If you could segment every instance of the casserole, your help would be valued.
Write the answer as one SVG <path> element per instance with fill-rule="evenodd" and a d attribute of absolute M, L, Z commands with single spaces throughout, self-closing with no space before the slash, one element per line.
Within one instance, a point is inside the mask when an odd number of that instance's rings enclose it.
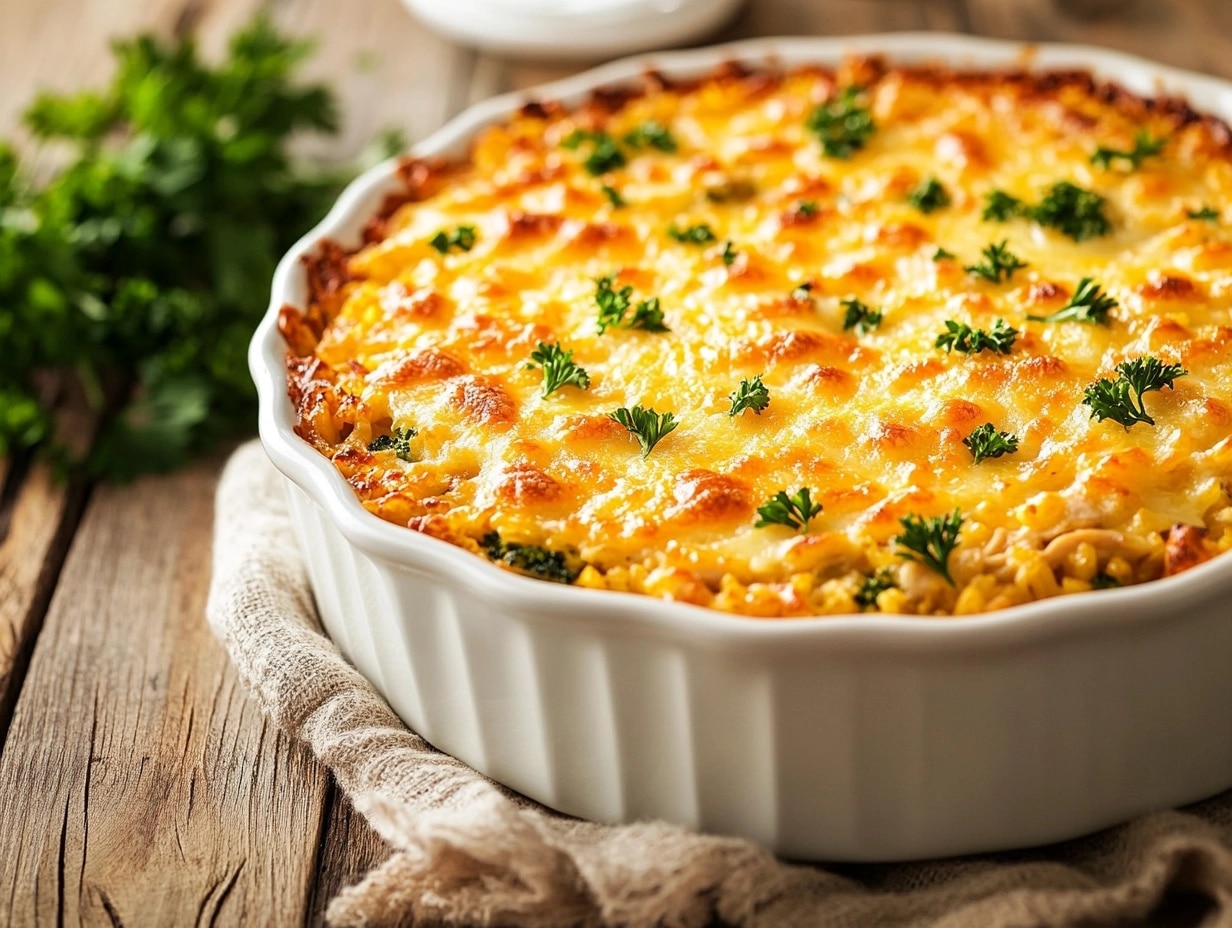
<path fill-rule="evenodd" d="M 1146 586 L 1088 594 L 944 622 L 869 616 L 765 625 L 672 604 L 549 585 L 502 573 L 462 552 L 369 517 L 328 462 L 294 436 L 291 405 L 280 395 L 283 349 L 275 318 L 283 304 L 306 305 L 299 258 L 323 236 L 351 245 L 394 183 L 394 166 L 387 163 L 354 183 L 328 218 L 290 253 L 279 267 L 271 309 L 253 342 L 253 369 L 261 395 L 261 434 L 271 458 L 293 482 L 292 505 L 325 625 L 346 655 L 376 684 L 410 725 L 439 747 L 526 794 L 567 812 L 605 820 L 659 816 L 710 830 L 748 835 L 789 856 L 859 859 L 898 859 L 1038 843 L 1078 834 L 1156 806 L 1199 798 L 1232 783 L 1232 723 L 1220 716 L 1232 693 L 1226 672 L 1232 636 L 1221 599 L 1232 587 L 1226 557 Z M 773 50 L 784 63 L 835 62 L 847 52 L 881 51 L 897 61 L 937 60 L 978 67 L 1014 65 L 1018 46 L 934 36 L 885 36 L 837 40 L 772 40 L 656 57 L 652 64 L 670 75 L 699 74 L 730 58 L 754 63 Z M 1225 85 L 1092 49 L 1039 49 L 1038 67 L 1088 66 L 1138 93 L 1183 92 L 1199 109 L 1229 113 Z M 522 97 L 493 101 L 463 115 L 416 152 L 456 154 L 478 128 L 515 110 Z M 625 62 L 540 90 L 537 96 L 573 101 L 590 89 L 637 74 L 645 62 Z"/>

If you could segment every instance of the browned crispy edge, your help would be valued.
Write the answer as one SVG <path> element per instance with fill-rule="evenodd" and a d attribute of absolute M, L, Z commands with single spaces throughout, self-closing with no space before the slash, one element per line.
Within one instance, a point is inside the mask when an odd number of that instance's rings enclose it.
<path fill-rule="evenodd" d="M 987 89 L 1018 88 L 1026 99 L 1054 100 L 1061 91 L 1071 89 L 1110 106 L 1127 118 L 1168 117 L 1176 130 L 1197 124 L 1202 127 L 1221 156 L 1232 156 L 1232 127 L 1221 118 L 1195 110 L 1186 98 L 1178 95 L 1140 96 L 1116 82 L 1097 79 L 1090 70 L 1078 69 L 1034 71 L 1024 67 L 963 71 L 940 64 L 906 66 L 893 64 L 884 56 L 851 56 L 835 69 L 813 64 L 787 70 L 770 60 L 758 65 L 735 60 L 724 62 L 708 73 L 692 79 L 674 79 L 651 67 L 627 82 L 597 87 L 572 111 L 558 100 L 529 98 L 518 110 L 517 115 L 548 120 L 571 113 L 580 122 L 598 124 L 638 98 L 666 90 L 687 93 L 713 81 L 745 83 L 752 94 L 770 92 L 791 74 L 814 74 L 836 85 L 856 84 L 868 87 L 895 75 L 942 89 L 953 86 Z M 464 170 L 470 158 L 405 157 L 400 161 L 397 171 L 403 189 L 389 193 L 363 229 L 361 245 L 349 252 L 331 239 L 321 239 L 316 252 L 302 257 L 310 283 L 310 303 L 307 314 L 285 305 L 280 315 L 280 328 L 292 353 L 302 356 L 310 353 L 329 318 L 339 309 L 331 298 L 349 278 L 346 261 L 361 247 L 384 239 L 389 218 L 403 205 L 429 198 L 454 175 Z"/>

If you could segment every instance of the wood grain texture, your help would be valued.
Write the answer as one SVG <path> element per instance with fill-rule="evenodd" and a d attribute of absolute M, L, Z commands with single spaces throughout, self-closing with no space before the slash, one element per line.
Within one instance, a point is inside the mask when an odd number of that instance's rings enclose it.
<path fill-rule="evenodd" d="M 324 915 L 329 902 L 341 889 L 359 882 L 367 872 L 383 863 L 392 853 L 391 849 L 355 809 L 331 777 L 329 794 L 328 815 L 323 828 L 320 854 L 308 912 L 308 925 L 324 924 Z"/>
<path fill-rule="evenodd" d="M 213 495 L 218 462 L 212 460 L 173 476 L 144 479 L 128 487 L 98 489 L 74 540 L 21 693 L 0 767 L 0 796 L 24 796 L 19 813 L 0 816 L 0 899 L 14 925 L 109 924 L 161 926 L 188 924 L 301 924 L 305 921 L 326 788 L 325 775 L 303 749 L 272 729 L 247 697 L 221 648 L 202 619 L 209 574 Z"/>

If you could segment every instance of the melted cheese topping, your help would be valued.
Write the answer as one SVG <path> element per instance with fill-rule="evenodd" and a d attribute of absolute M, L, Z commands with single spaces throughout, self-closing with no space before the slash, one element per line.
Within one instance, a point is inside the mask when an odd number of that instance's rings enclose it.
<path fill-rule="evenodd" d="M 635 590 L 759 616 L 860 611 L 857 595 L 875 569 L 895 585 L 864 601 L 887 612 L 974 612 L 1108 583 L 1149 580 L 1230 547 L 1232 519 L 1232 165 L 1216 125 L 1073 79 L 948 75 L 851 62 L 839 75 L 813 69 L 781 76 L 731 74 L 620 99 L 599 97 L 575 111 L 540 105 L 480 134 L 464 164 L 408 164 L 409 201 L 373 222 L 369 244 L 317 276 L 309 315 L 284 311 L 302 434 L 333 459 L 374 513 L 473 549 L 486 534 L 564 552 L 585 585 Z M 1027 219 L 983 220 L 984 195 L 996 188 L 1034 203 L 1061 179 L 1105 196 L 1111 234 L 1079 242 Z M 1144 400 L 1156 426 L 1093 420 L 1083 390 L 1124 360 L 1147 355 L 1185 366 L 1187 374 Z M 826 157 L 806 121 L 842 84 L 862 83 L 876 130 L 849 159 Z M 949 565 L 955 584 L 902 555 L 903 516 L 935 517 L 958 508 L 966 521 Z M 637 301 L 658 297 L 670 332 L 597 328 L 596 279 L 608 274 Z M 1019 331 L 1011 352 L 967 355 L 934 347 L 948 319 L 988 330 L 1000 318 Z M 1085 276 L 1118 302 L 1106 325 L 1028 321 L 1062 308 Z M 803 534 L 785 526 L 755 527 L 759 505 L 804 486 L 824 508 Z M 681 424 L 643 458 L 633 437 L 607 414 L 637 404 L 675 414 Z M 590 376 L 589 389 L 567 386 L 542 397 L 543 371 L 528 364 L 538 343 L 559 343 Z M 596 178 L 585 169 L 590 144 L 562 145 L 576 129 L 610 134 L 628 162 Z M 986 421 L 1020 439 L 1017 452 L 976 464 L 962 440 Z M 1168 143 L 1136 169 L 1091 164 L 1096 145 L 1129 150 L 1142 130 Z M 1028 266 L 997 284 L 963 270 L 1000 240 Z M 758 374 L 771 395 L 765 412 L 728 416 L 731 393 Z M 625 145 L 626 134 L 651 120 L 669 128 L 676 151 Z M 910 193 L 931 176 L 944 184 L 951 204 L 926 214 L 911 205 Z M 410 462 L 367 445 L 393 427 L 416 429 Z M 845 299 L 859 299 L 884 315 L 867 333 L 843 329 Z M 474 248 L 440 253 L 430 240 L 461 225 L 475 228 Z M 668 230 L 706 224 L 716 241 L 700 245 L 675 241 Z M 1204 205 L 1221 213 L 1216 222 L 1187 216 Z"/>

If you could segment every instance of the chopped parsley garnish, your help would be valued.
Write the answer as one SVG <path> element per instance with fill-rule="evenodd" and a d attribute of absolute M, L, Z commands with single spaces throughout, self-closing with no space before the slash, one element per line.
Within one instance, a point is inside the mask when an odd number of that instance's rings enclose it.
<path fill-rule="evenodd" d="M 470 251 L 474 246 L 476 239 L 476 231 L 473 226 L 459 225 L 453 231 L 440 230 L 430 239 L 428 244 L 440 253 L 445 255 L 455 248 L 461 251 Z"/>
<path fill-rule="evenodd" d="M 621 208 L 627 206 L 627 202 L 617 189 L 607 184 L 602 184 L 600 189 L 612 207 L 617 208 Z"/>
<path fill-rule="evenodd" d="M 950 515 L 927 518 L 912 514 L 899 519 L 904 531 L 892 539 L 901 550 L 897 553 L 900 557 L 916 561 L 940 574 L 951 586 L 955 585 L 948 567 L 948 560 L 958 541 L 960 530 L 964 520 L 957 507 Z"/>
<path fill-rule="evenodd" d="M 580 150 L 584 145 L 590 147 L 583 161 L 584 168 L 593 176 L 600 176 L 624 166 L 627 162 L 625 156 L 614 139 L 608 133 L 576 129 L 561 142 L 562 146 L 570 150 Z"/>
<path fill-rule="evenodd" d="M 633 287 L 628 285 L 614 290 L 615 274 L 596 279 L 596 290 L 594 299 L 599 311 L 597 322 L 599 335 L 611 327 L 659 332 L 670 331 L 664 321 L 664 317 L 659 298 L 655 297 L 639 301 L 633 311 L 633 315 L 626 321 L 626 315 L 632 305 Z"/>
<path fill-rule="evenodd" d="M 631 329 L 638 329 L 651 332 L 668 332 L 669 328 L 664 321 L 664 315 L 658 297 L 652 297 L 638 302 L 634 309 L 634 314 L 625 327 Z"/>
<path fill-rule="evenodd" d="M 1054 228 L 1076 241 L 1103 236 L 1111 231 L 1111 224 L 1104 214 L 1105 197 L 1077 186 L 1067 181 L 1062 181 L 1053 185 L 1043 200 L 1029 209 L 1028 216 L 1043 226 Z"/>
<path fill-rule="evenodd" d="M 784 491 L 780 491 L 757 510 L 758 518 L 754 524 L 757 529 L 776 524 L 780 524 L 797 530 L 802 533 L 807 532 L 809 522 L 822 511 L 823 505 L 812 503 L 809 488 L 802 488 L 790 496 Z"/>
<path fill-rule="evenodd" d="M 978 427 L 962 442 L 971 452 L 975 465 L 986 459 L 999 457 L 1016 452 L 1019 446 L 1019 439 L 1012 433 L 997 430 L 990 421 Z"/>
<path fill-rule="evenodd" d="M 411 439 L 417 435 L 417 431 L 413 428 L 406 428 L 394 427 L 390 434 L 382 435 L 375 438 L 368 443 L 368 450 L 373 452 L 386 451 L 393 451 L 397 458 L 406 462 L 414 461 L 410 446 Z"/>
<path fill-rule="evenodd" d="M 934 177 L 930 177 L 918 186 L 908 197 L 909 203 L 925 215 L 950 205 L 951 197 L 943 185 Z"/>
<path fill-rule="evenodd" d="M 682 228 L 673 225 L 668 228 L 668 236 L 675 241 L 685 244 L 704 245 L 715 242 L 717 238 L 710 226 L 704 223 Z"/>
<path fill-rule="evenodd" d="M 596 279 L 595 301 L 599 309 L 598 324 L 598 333 L 602 334 L 610 327 L 619 327 L 630 305 L 633 292 L 632 286 L 626 285 L 617 290 L 613 288 L 615 274 Z"/>
<path fill-rule="evenodd" d="M 797 216 L 805 219 L 814 217 L 819 212 L 819 205 L 817 201 L 813 200 L 801 200 L 792 208 L 792 212 Z"/>
<path fill-rule="evenodd" d="M 671 412 L 661 414 L 652 409 L 643 407 L 639 404 L 631 408 L 622 407 L 608 414 L 610 418 L 622 425 L 636 438 L 642 450 L 642 456 L 644 460 L 658 442 L 677 427 L 679 422 Z"/>
<path fill-rule="evenodd" d="M 1174 388 L 1174 380 L 1189 373 L 1180 364 L 1165 364 L 1153 357 L 1147 356 L 1120 363 L 1116 368 L 1119 376 L 1115 379 L 1102 378 L 1085 389 L 1083 403 L 1091 408 L 1091 417 L 1100 421 L 1111 419 L 1128 429 L 1138 421 L 1153 425 L 1155 421 L 1145 410 L 1143 399 L 1145 393 L 1160 390 L 1164 387 Z"/>
<path fill-rule="evenodd" d="M 1004 222 L 1021 214 L 1024 206 L 1021 200 L 998 189 L 994 189 L 985 194 L 985 204 L 981 216 L 983 220 Z"/>
<path fill-rule="evenodd" d="M 1102 292 L 1092 278 L 1085 277 L 1080 280 L 1078 287 L 1066 306 L 1046 316 L 1028 315 L 1029 320 L 1052 323 L 1069 321 L 1090 324 L 1107 324 L 1109 311 L 1119 305 L 1115 299 Z"/>
<path fill-rule="evenodd" d="M 954 350 L 970 355 L 986 350 L 1006 355 L 1011 351 L 1018 331 L 1009 326 L 1004 319 L 997 318 L 991 330 L 984 330 L 951 320 L 946 320 L 946 332 L 936 338 L 935 347 L 945 349 L 948 353 Z"/>
<path fill-rule="evenodd" d="M 737 390 L 732 392 L 729 396 L 732 404 L 728 413 L 729 417 L 734 417 L 746 410 L 751 409 L 758 415 L 769 405 L 770 399 L 769 391 L 762 382 L 761 374 L 749 379 L 742 380 Z"/>
<path fill-rule="evenodd" d="M 1199 210 L 1186 210 L 1186 216 L 1191 219 L 1215 222 L 1221 218 L 1220 212 L 1209 205 L 1204 205 Z"/>
<path fill-rule="evenodd" d="M 570 584 L 575 580 L 580 572 L 571 568 L 563 552 L 549 550 L 540 546 L 504 542 L 498 532 L 489 532 L 480 539 L 480 545 L 491 560 L 523 573 L 548 581 Z"/>
<path fill-rule="evenodd" d="M 1076 241 L 1107 235 L 1113 227 L 1104 214 L 1105 198 L 1098 194 L 1084 189 L 1068 181 L 1061 181 L 1052 185 L 1045 196 L 1038 204 L 1030 205 L 999 190 L 990 191 L 986 196 L 982 219 L 1002 222 L 1018 216 L 1033 220 L 1042 226 L 1054 228 Z"/>
<path fill-rule="evenodd" d="M 803 301 L 811 299 L 811 293 L 814 288 L 812 281 L 806 281 L 797 285 L 791 292 L 791 299 L 798 301 Z"/>
<path fill-rule="evenodd" d="M 735 250 L 731 241 L 727 240 L 724 244 L 721 256 L 724 265 L 730 267 L 735 261 L 739 255 L 739 252 Z"/>
<path fill-rule="evenodd" d="M 942 247 L 938 246 L 933 254 L 932 259 L 935 262 L 943 260 L 951 260 L 956 258 L 956 255 Z"/>
<path fill-rule="evenodd" d="M 876 608 L 878 596 L 884 591 L 897 588 L 893 573 L 889 568 L 880 568 L 874 573 L 865 577 L 853 598 L 862 609 Z"/>
<path fill-rule="evenodd" d="M 669 129 L 653 119 L 640 124 L 624 136 L 624 142 L 632 148 L 637 149 L 652 147 L 667 153 L 675 153 L 678 146 Z"/>
<path fill-rule="evenodd" d="M 842 300 L 840 305 L 845 311 L 843 323 L 843 330 L 855 329 L 859 334 L 866 334 L 879 326 L 883 317 L 883 310 L 874 310 L 860 300 L 852 298 Z"/>
<path fill-rule="evenodd" d="M 981 263 L 964 267 L 965 271 L 995 283 L 1011 280 L 1013 273 L 1029 265 L 1007 250 L 1007 239 L 998 243 L 989 244 L 981 253 L 984 259 Z"/>
<path fill-rule="evenodd" d="M 1131 150 L 1122 150 L 1099 146 L 1090 158 L 1092 164 L 1103 169 L 1109 169 L 1114 161 L 1126 161 L 1129 170 L 1137 170 L 1145 158 L 1157 155 L 1163 150 L 1167 141 L 1166 137 L 1152 138 L 1145 129 L 1138 132 Z"/>
<path fill-rule="evenodd" d="M 302 80 L 309 45 L 279 34 L 268 17 L 258 16 L 232 35 L 217 58 L 206 60 L 191 35 L 116 37 L 109 81 L 88 91 L 39 93 L 23 114 L 31 173 L 13 148 L 0 143 L 0 458 L 31 453 L 53 461 L 59 474 L 119 480 L 178 466 L 249 427 L 257 400 L 245 361 L 248 336 L 262 315 L 277 258 L 324 213 L 355 166 L 329 170 L 302 155 L 301 140 L 338 129 L 335 88 Z M 14 474 L 25 466 L 12 460 L 1 509 L 7 516 Z M 91 442 L 84 427 L 86 406 L 99 435 Z M 80 388 L 84 403 L 57 402 Z M 33 156 L 44 145 L 56 152 L 54 160 Z M 379 148 L 397 143 L 391 133 Z"/>
<path fill-rule="evenodd" d="M 1090 583 L 1093 590 L 1119 588 L 1122 584 L 1117 579 L 1104 572 L 1099 572 L 1091 579 Z"/>
<path fill-rule="evenodd" d="M 864 102 L 862 89 L 853 85 L 842 89 L 834 98 L 814 108 L 806 123 L 806 128 L 818 137 L 824 154 L 829 157 L 846 159 L 865 146 L 875 130 L 875 125 L 870 111 Z"/>
<path fill-rule="evenodd" d="M 574 386 L 584 390 L 590 386 L 590 378 L 587 372 L 572 360 L 573 352 L 561 349 L 559 345 L 540 342 L 531 355 L 531 362 L 525 366 L 529 369 L 539 366 L 543 371 L 543 387 L 542 394 L 545 398 L 555 391 L 565 386 Z"/>

